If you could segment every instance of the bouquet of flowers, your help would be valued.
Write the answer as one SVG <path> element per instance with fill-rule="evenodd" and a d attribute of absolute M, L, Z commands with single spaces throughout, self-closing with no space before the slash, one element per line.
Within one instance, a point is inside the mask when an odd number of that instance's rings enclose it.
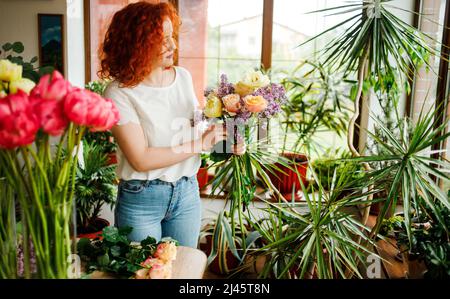
<path fill-rule="evenodd" d="M 281 108 L 287 99 L 285 90 L 282 85 L 271 83 L 269 77 L 260 71 L 250 71 L 245 74 L 242 80 L 234 84 L 229 82 L 226 75 L 222 73 L 219 85 L 216 89 L 209 89 L 205 90 L 205 96 L 207 99 L 205 108 L 201 116 L 202 120 L 210 120 L 218 119 L 223 120 L 228 130 L 231 131 L 233 137 L 229 142 L 217 145 L 212 153 L 211 159 L 214 161 L 219 161 L 230 157 L 230 144 L 246 142 L 247 143 L 251 142 L 251 133 L 258 123 L 263 123 L 268 119 L 275 116 L 282 111 Z"/>
<path fill-rule="evenodd" d="M 123 227 L 119 228 L 111 226 L 103 229 L 102 233 L 103 239 L 92 240 L 83 238 L 78 243 L 78 252 L 81 258 L 86 264 L 86 271 L 90 273 L 96 270 L 102 272 L 121 278 L 150 279 L 166 279 L 172 277 L 172 262 L 176 259 L 178 242 L 170 238 L 164 238 L 159 241 L 150 236 L 139 242 L 131 242 L 127 239 L 127 235 L 132 231 L 132 227 Z"/>
<path fill-rule="evenodd" d="M 0 166 L 3 182 L 2 186 L 7 189 L 9 196 L 0 199 L 0 205 L 12 207 L 11 203 L 1 202 L 8 200 L 19 201 L 21 214 L 20 219 L 23 239 L 24 277 L 31 278 L 30 265 L 30 242 L 34 249 L 37 271 L 36 276 L 40 278 L 66 278 L 72 245 L 70 231 L 73 207 L 73 196 L 80 140 L 86 130 L 97 131 L 109 130 L 119 119 L 119 113 L 112 101 L 87 90 L 74 87 L 57 72 L 42 77 L 36 86 L 31 81 L 21 78 L 22 67 L 5 60 L 0 60 Z M 6 217 L 1 217 L 0 222 L 0 231 L 6 231 L 15 221 L 5 222 Z M 12 244 L 16 241 L 11 234 L 3 234 L 2 238 L 8 235 L 8 243 Z M 10 276 L 18 270 L 8 271 Z"/>
<path fill-rule="evenodd" d="M 275 117 L 282 111 L 282 105 L 288 100 L 283 86 L 271 82 L 268 76 L 259 71 L 251 71 L 246 73 L 242 80 L 234 84 L 230 82 L 225 74 L 221 75 L 221 79 L 217 88 L 205 90 L 206 104 L 202 114 L 195 119 L 207 122 L 222 120 L 232 138 L 222 143 L 217 144 L 213 149 L 210 156 L 211 160 L 215 162 L 211 167 L 219 167 L 212 184 L 213 193 L 220 185 L 228 187 L 227 198 L 231 200 L 230 213 L 232 222 L 233 234 L 235 233 L 234 214 L 238 212 L 240 227 L 245 228 L 242 224 L 242 213 L 255 196 L 256 186 L 256 177 L 261 178 L 265 186 L 276 192 L 267 174 L 275 167 L 273 161 L 278 160 L 278 154 L 269 151 L 267 138 L 254 139 L 257 128 L 267 129 L 268 119 Z M 242 155 L 231 155 L 230 145 L 244 142 L 247 146 L 247 151 Z"/>

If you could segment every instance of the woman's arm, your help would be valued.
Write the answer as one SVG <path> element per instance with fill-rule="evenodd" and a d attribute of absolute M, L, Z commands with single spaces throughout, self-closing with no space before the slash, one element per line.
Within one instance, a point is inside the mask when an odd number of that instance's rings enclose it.
<path fill-rule="evenodd" d="M 217 143 L 226 139 L 226 130 L 221 126 L 212 126 L 204 132 L 201 138 L 173 147 L 147 147 L 145 137 L 141 126 L 132 122 L 127 124 L 113 127 L 112 130 L 113 135 L 125 157 L 133 168 L 138 172 L 145 172 L 156 169 L 167 167 L 176 164 L 204 151 L 208 151 Z"/>

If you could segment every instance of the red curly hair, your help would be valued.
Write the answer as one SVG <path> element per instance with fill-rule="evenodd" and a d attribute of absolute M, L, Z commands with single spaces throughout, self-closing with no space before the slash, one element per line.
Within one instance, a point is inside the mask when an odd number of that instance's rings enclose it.
<path fill-rule="evenodd" d="M 128 87 L 133 87 L 143 81 L 145 77 L 149 75 L 153 67 L 160 57 L 164 40 L 163 23 L 166 18 L 170 19 L 173 25 L 173 29 L 176 41 L 180 23 L 180 19 L 173 5 L 169 3 L 152 4 L 144 1 L 127 5 L 121 10 L 115 13 L 110 24 L 100 51 L 101 68 L 98 74 L 100 78 L 117 80 L 121 86 Z"/>

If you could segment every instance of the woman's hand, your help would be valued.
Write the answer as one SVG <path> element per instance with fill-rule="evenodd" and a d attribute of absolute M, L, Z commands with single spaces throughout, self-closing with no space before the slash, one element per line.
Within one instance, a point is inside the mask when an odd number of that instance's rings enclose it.
<path fill-rule="evenodd" d="M 238 155 L 244 155 L 246 151 L 246 146 L 245 142 L 240 143 L 234 144 L 232 148 L 233 154 Z"/>
<path fill-rule="evenodd" d="M 213 147 L 216 144 L 227 139 L 227 131 L 225 127 L 223 125 L 219 124 L 214 124 L 203 133 L 201 142 L 202 144 L 202 151 L 210 151 Z"/>

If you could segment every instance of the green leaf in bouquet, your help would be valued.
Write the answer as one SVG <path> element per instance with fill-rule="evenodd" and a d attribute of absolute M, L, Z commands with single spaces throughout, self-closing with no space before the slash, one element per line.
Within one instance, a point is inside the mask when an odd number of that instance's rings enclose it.
<path fill-rule="evenodd" d="M 116 245 L 114 246 L 112 246 L 110 250 L 111 254 L 113 257 L 117 257 L 121 255 L 121 247 Z"/>
<path fill-rule="evenodd" d="M 148 237 L 141 241 L 141 246 L 147 246 L 156 245 L 157 242 L 156 239 L 150 236 L 148 236 Z"/>
<path fill-rule="evenodd" d="M 110 259 L 108 254 L 106 253 L 97 257 L 97 262 L 99 265 L 99 266 L 103 267 L 107 267 L 109 265 Z"/>

